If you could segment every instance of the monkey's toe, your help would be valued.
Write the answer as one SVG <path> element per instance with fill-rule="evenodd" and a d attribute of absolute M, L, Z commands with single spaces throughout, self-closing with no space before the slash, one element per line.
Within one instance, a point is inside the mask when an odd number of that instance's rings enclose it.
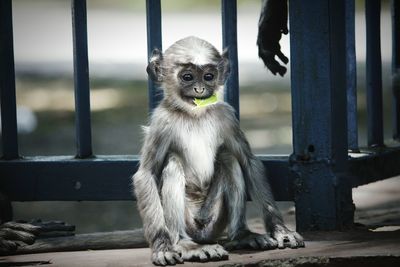
<path fill-rule="evenodd" d="M 202 250 L 207 254 L 210 261 L 214 261 L 225 260 L 229 258 L 228 253 L 221 245 L 215 244 L 217 245 L 206 245 L 202 247 Z"/>
<path fill-rule="evenodd" d="M 158 266 L 175 265 L 178 263 L 183 263 L 183 260 L 177 252 L 169 251 L 160 251 L 158 252 L 154 252 L 152 255 L 152 263 Z"/>
<path fill-rule="evenodd" d="M 268 235 L 266 234 L 262 235 L 262 234 L 253 233 L 249 231 L 247 232 L 245 236 L 243 236 L 239 239 L 233 240 L 224 244 L 225 249 L 230 250 L 228 251 L 235 250 L 245 249 L 264 250 L 274 249 L 278 246 L 278 242 Z"/>
<path fill-rule="evenodd" d="M 304 247 L 305 246 L 303 238 L 301 235 L 294 231 L 291 231 L 287 229 L 283 228 L 278 228 L 273 234 L 273 236 L 276 240 L 278 244 L 278 248 L 283 249 L 287 247 L 295 249 L 296 248 Z"/>

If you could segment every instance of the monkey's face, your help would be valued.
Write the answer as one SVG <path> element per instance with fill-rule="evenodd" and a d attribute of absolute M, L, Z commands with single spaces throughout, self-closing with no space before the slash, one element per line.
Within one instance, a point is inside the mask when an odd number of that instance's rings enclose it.
<path fill-rule="evenodd" d="M 165 54 L 155 48 L 152 53 L 147 70 L 150 77 L 164 89 L 164 97 L 171 103 L 178 107 L 188 110 L 192 110 L 195 105 L 194 99 L 205 99 L 210 97 L 219 89 L 223 87 L 229 73 L 229 62 L 227 50 L 220 54 L 216 48 L 204 40 L 191 36 L 178 41 L 166 50 Z"/>
<path fill-rule="evenodd" d="M 176 88 L 180 91 L 177 92 L 182 99 L 188 103 L 193 104 L 194 98 L 205 99 L 211 97 L 218 88 L 217 81 L 218 75 L 218 71 L 217 66 L 211 64 L 199 66 L 191 63 L 183 64 L 178 68 L 176 80 L 177 80 L 178 85 Z"/>

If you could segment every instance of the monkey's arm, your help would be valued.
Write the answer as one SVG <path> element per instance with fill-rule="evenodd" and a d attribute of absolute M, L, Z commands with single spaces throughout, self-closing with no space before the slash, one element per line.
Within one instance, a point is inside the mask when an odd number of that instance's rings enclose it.
<path fill-rule="evenodd" d="M 257 42 L 259 52 L 259 56 L 263 61 L 266 67 L 275 75 L 277 73 L 283 77 L 286 72 L 286 67 L 279 64 L 275 57 L 276 55 L 284 64 L 288 64 L 288 58 L 281 52 L 281 48 L 279 42 L 281 38 L 281 34 L 288 34 L 287 21 L 287 0 L 263 0 L 258 28 L 259 27 Z"/>
<path fill-rule="evenodd" d="M 152 250 L 152 260 L 154 264 L 158 265 L 175 264 L 175 262 L 182 262 L 181 256 L 174 251 L 171 237 L 166 225 L 163 208 L 159 193 L 160 173 L 171 141 L 169 137 L 171 136 L 165 127 L 166 123 L 161 123 L 154 120 L 146 134 L 141 157 L 139 169 L 133 177 L 133 180 L 138 207 L 143 221 L 144 234 Z"/>
<path fill-rule="evenodd" d="M 240 128 L 237 122 L 232 132 L 232 136 L 228 137 L 226 143 L 241 166 L 246 185 L 253 200 L 262 207 L 266 231 L 270 233 L 272 237 L 277 240 L 279 249 L 288 246 L 293 248 L 305 246 L 304 245 L 303 239 L 298 233 L 291 231 L 285 226 L 281 215 L 277 207 L 266 176 L 264 167 L 261 161 L 252 153 L 248 142 Z"/>

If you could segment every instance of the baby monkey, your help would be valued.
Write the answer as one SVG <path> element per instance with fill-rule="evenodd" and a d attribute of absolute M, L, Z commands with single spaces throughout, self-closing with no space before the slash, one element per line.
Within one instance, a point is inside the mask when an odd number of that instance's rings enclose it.
<path fill-rule="evenodd" d="M 262 250 L 288 247 L 295 248 L 304 246 L 302 237 L 285 226 L 272 195 L 262 162 L 251 152 L 249 144 L 240 128 L 233 108 L 228 104 L 218 100 L 218 94 L 222 93 L 224 83 L 229 73 L 229 63 L 227 51 L 220 54 L 216 48 L 209 43 L 196 37 L 188 37 L 176 42 L 163 53 L 154 49 L 146 71 L 154 81 L 160 84 L 164 92 L 164 98 L 152 114 L 150 124 L 147 128 L 141 154 L 140 166 L 133 180 L 138 206 L 143 222 L 145 236 L 152 250 L 152 262 L 157 265 L 173 265 L 185 261 L 215 261 L 229 258 L 226 250 L 249 248 Z M 259 204 L 263 212 L 266 234 L 251 233 L 246 224 L 245 211 L 247 197 L 246 192 L 250 193 L 251 198 Z M 218 238 L 226 229 L 228 240 L 223 246 L 216 243 Z"/>

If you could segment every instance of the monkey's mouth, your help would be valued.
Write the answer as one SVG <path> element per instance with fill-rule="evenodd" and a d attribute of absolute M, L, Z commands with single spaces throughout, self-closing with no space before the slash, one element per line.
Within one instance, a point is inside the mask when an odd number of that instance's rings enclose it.
<path fill-rule="evenodd" d="M 197 106 L 196 101 L 201 100 L 205 101 L 210 98 L 213 97 L 214 94 L 208 94 L 200 96 L 187 95 L 183 95 L 181 96 L 184 101 L 194 106 Z"/>

